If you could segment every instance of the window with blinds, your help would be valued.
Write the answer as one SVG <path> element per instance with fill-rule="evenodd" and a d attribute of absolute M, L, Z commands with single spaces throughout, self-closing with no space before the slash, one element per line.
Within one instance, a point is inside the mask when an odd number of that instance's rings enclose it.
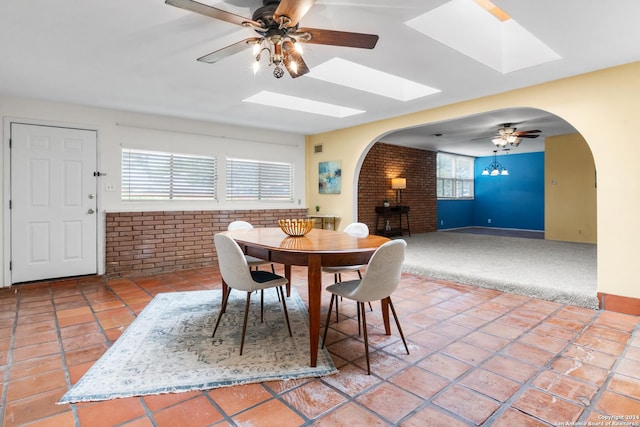
<path fill-rule="evenodd" d="M 294 165 L 289 163 L 271 162 L 232 158 L 227 158 L 226 165 L 226 200 L 231 201 L 279 201 L 288 202 L 293 201 L 294 187 Z"/>
<path fill-rule="evenodd" d="M 456 155 L 445 153 L 437 153 L 437 197 L 440 199 L 472 199 L 474 196 L 474 158 L 466 156 Z"/>
<path fill-rule="evenodd" d="M 158 200 L 213 200 L 217 198 L 216 190 L 217 174 L 215 157 L 211 157 L 129 149 L 122 148 L 122 200 L 131 201 Z"/>

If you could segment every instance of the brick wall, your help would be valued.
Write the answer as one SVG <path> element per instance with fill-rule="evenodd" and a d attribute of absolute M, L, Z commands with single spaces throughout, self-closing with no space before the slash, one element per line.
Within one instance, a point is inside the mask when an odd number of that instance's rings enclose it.
<path fill-rule="evenodd" d="M 226 230 L 228 224 L 234 220 L 242 220 L 250 222 L 256 227 L 277 227 L 277 220 L 281 218 L 301 218 L 307 215 L 307 209 L 281 209 L 279 210 L 232 210 L 210 211 L 168 211 L 146 212 L 115 212 L 106 214 L 106 266 L 105 273 L 107 277 L 151 274 L 214 265 L 217 260 L 213 240 L 213 234 Z"/>
<path fill-rule="evenodd" d="M 436 152 L 416 149 L 377 142 L 371 149 L 364 160 L 358 182 L 358 220 L 367 224 L 374 233 L 376 220 L 375 206 L 380 206 L 386 197 L 393 206 L 396 202 L 396 190 L 391 190 L 391 178 L 398 177 L 404 177 L 407 181 L 407 189 L 402 191 L 402 205 L 410 206 L 410 224 L 412 233 L 420 233 L 437 231 L 436 161 Z"/>

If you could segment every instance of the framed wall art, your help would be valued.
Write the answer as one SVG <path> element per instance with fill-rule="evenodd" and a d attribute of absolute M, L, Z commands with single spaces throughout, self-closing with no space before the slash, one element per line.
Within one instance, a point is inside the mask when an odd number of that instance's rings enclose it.
<path fill-rule="evenodd" d="M 341 190 L 341 161 L 326 161 L 324 162 L 319 162 L 319 194 L 340 194 Z"/>

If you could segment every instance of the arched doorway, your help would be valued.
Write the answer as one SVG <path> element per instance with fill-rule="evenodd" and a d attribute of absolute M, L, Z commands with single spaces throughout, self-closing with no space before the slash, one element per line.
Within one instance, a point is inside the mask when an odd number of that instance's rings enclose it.
<path fill-rule="evenodd" d="M 539 231 L 544 234 L 549 227 L 548 240 L 585 243 L 585 266 L 593 274 L 583 281 L 589 282 L 585 304 L 584 299 L 573 301 L 571 295 L 561 295 L 559 301 L 592 306 L 597 305 L 595 268 L 596 218 L 595 169 L 593 157 L 587 144 L 571 125 L 557 116 L 535 109 L 512 109 L 497 111 L 388 133 L 370 146 L 363 158 L 358 176 L 358 219 L 374 227 L 374 207 L 393 194 L 390 184 L 391 178 L 401 176 L 407 179 L 407 188 L 403 194 L 404 203 L 411 208 L 412 233 L 426 233 L 439 230 L 478 227 L 497 230 L 527 230 L 531 222 L 524 221 L 526 215 L 535 215 Z M 436 156 L 437 151 L 470 156 L 480 152 L 473 176 L 476 188 L 481 189 L 475 197 L 456 200 L 438 199 L 435 188 L 437 179 Z M 491 141 L 497 125 L 481 126 L 483 122 L 497 121 L 524 129 L 541 129 L 541 137 L 527 139 L 507 155 L 520 170 L 500 179 L 509 179 L 510 185 L 496 185 L 496 178 L 482 176 L 483 167 L 492 157 L 480 153 L 491 153 L 495 149 Z M 492 285 L 491 278 L 466 277 L 458 271 L 452 271 L 450 276 L 444 275 L 438 276 L 472 284 Z M 493 261 L 491 257 L 482 262 L 490 265 L 515 252 L 504 253 L 488 244 L 485 251 L 498 256 Z M 549 260 L 541 259 L 526 267 L 541 270 L 549 269 Z M 520 257 L 516 256 L 508 268 L 516 271 L 525 267 Z M 519 280 L 501 277 L 499 281 L 528 285 Z M 534 272 L 531 280 L 544 280 L 544 276 Z M 563 293 L 563 289 L 555 289 L 549 298 L 554 299 L 556 293 Z M 455 216 L 460 221 L 451 226 L 450 219 Z M 566 262 L 564 267 L 582 269 Z M 509 290 L 497 285 L 496 289 Z M 480 264 L 477 271 L 484 270 Z"/>

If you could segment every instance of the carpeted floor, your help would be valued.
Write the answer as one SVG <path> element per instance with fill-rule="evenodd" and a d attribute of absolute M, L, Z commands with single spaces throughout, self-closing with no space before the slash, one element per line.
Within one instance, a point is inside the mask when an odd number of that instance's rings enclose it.
<path fill-rule="evenodd" d="M 598 308 L 596 266 L 597 248 L 596 244 L 573 243 L 514 237 L 444 232 L 432 232 L 403 237 L 408 244 L 404 268 L 406 272 L 519 294 L 594 309 Z"/>

